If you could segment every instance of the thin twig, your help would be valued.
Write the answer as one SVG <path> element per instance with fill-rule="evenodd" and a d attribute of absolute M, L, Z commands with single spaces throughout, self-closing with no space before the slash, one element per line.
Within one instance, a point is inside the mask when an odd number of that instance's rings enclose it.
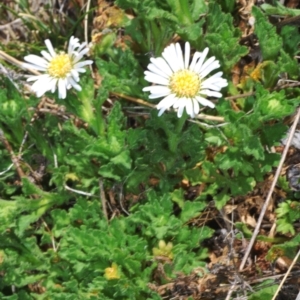
<path fill-rule="evenodd" d="M 269 205 L 272 195 L 278 179 L 280 175 L 283 165 L 289 149 L 290 145 L 298 123 L 300 118 L 300 107 L 298 107 L 297 113 L 293 124 L 291 128 L 287 142 L 276 172 L 266 200 L 263 206 L 256 226 L 252 236 L 245 253 L 240 266 L 239 270 L 242 271 L 245 265 L 247 259 L 250 253 L 255 241 L 260 229 L 260 227 L 267 209 Z"/>
<path fill-rule="evenodd" d="M 119 192 L 119 200 L 121 208 L 123 211 L 124 212 L 128 215 L 130 215 L 128 211 L 124 208 L 123 203 L 124 196 L 123 193 L 123 187 L 121 184 Z"/>
<path fill-rule="evenodd" d="M 10 170 L 14 165 L 13 163 L 11 164 L 10 164 L 8 168 L 5 170 L 1 172 L 0 171 L 0 176 L 1 176 Z"/>
<path fill-rule="evenodd" d="M 109 93 L 115 96 L 120 97 L 138 104 L 149 107 L 154 108 L 156 108 L 156 105 L 150 103 L 141 99 L 137 98 L 136 98 L 119 93 L 113 92 L 111 92 Z M 199 119 L 215 121 L 222 122 L 224 122 L 224 117 L 206 115 L 204 114 L 200 114 L 195 117 L 195 118 Z"/>
<path fill-rule="evenodd" d="M 65 189 L 75 193 L 89 197 L 94 197 L 94 195 L 90 193 L 89 193 L 79 190 L 74 189 L 69 187 L 70 186 L 65 185 L 64 187 Z"/>
<path fill-rule="evenodd" d="M 225 300 L 230 300 L 231 298 L 231 296 L 234 291 L 235 289 L 236 291 L 236 284 L 235 283 L 229 287 L 231 288 L 229 289 Z"/>
<path fill-rule="evenodd" d="M 0 65 L 0 73 L 6 76 L 19 92 L 20 92 L 20 89 L 17 83 L 15 82 L 15 78 L 13 78 L 13 76 L 1 63 Z"/>
<path fill-rule="evenodd" d="M 224 117 L 216 116 L 207 115 L 203 114 L 199 114 L 195 116 L 196 119 L 209 120 L 211 121 L 224 122 L 225 118 L 224 120 Z"/>
<path fill-rule="evenodd" d="M 108 217 L 106 205 L 107 200 L 106 200 L 103 184 L 103 180 L 101 179 L 99 179 L 100 196 L 100 197 L 102 205 L 103 213 L 106 220 L 108 220 Z"/>
<path fill-rule="evenodd" d="M 4 145 L 7 151 L 9 152 L 12 162 L 14 165 L 20 178 L 25 177 L 25 175 L 23 171 L 20 166 L 18 157 L 15 155 L 11 146 L 8 141 L 4 135 L 3 131 L 0 128 L 0 140 Z"/>
<path fill-rule="evenodd" d="M 136 103 L 141 104 L 141 105 L 153 108 L 156 108 L 156 105 L 152 104 L 141 99 L 136 98 L 129 96 L 119 93 L 113 92 L 111 92 L 109 93 L 115 96 L 120 97 L 133 102 Z"/>
<path fill-rule="evenodd" d="M 85 41 L 88 45 L 88 13 L 90 8 L 91 0 L 88 0 L 87 3 L 86 9 L 86 13 L 84 19 L 84 29 Z"/>
<path fill-rule="evenodd" d="M 273 297 L 272 300 L 275 300 L 283 285 L 291 271 L 293 267 L 297 261 L 300 255 L 300 248 L 297 254 L 294 258 L 294 259 L 291 264 L 289 268 L 277 289 L 276 292 Z"/>
<path fill-rule="evenodd" d="M 268 280 L 274 280 L 274 281 L 280 278 L 281 277 L 282 277 L 286 274 L 276 274 L 278 275 L 266 276 L 261 278 L 255 279 L 251 281 L 251 284 L 258 283 Z M 294 271 L 296 272 L 291 272 L 289 275 L 292 277 L 299 277 L 300 273 L 299 271 Z"/>
<path fill-rule="evenodd" d="M 22 21 L 19 17 L 18 19 L 16 19 L 9 23 L 2 25 L 0 25 L 0 30 L 2 30 L 8 27 L 12 27 L 11 26 L 16 24 L 18 23 L 22 23 Z"/>
<path fill-rule="evenodd" d="M 87 3 L 86 9 L 86 13 L 84 19 L 84 31 L 85 41 L 87 45 L 89 44 L 88 39 L 88 13 L 90 8 L 91 2 L 91 0 L 88 0 Z M 89 65 L 89 66 L 93 79 L 95 79 L 94 76 L 93 72 L 92 65 Z"/>
<path fill-rule="evenodd" d="M 203 126 L 207 128 L 212 128 L 221 127 L 225 126 L 229 124 L 228 122 L 223 123 L 214 125 L 212 125 L 205 123 L 197 121 L 193 119 L 188 119 L 189 122 L 197 124 L 201 126 Z"/>
<path fill-rule="evenodd" d="M 1 58 L 17 66 L 18 67 L 22 68 L 22 69 L 26 68 L 23 66 L 23 62 L 22 62 L 18 60 L 1 50 L 0 51 L 0 58 Z M 40 75 L 40 72 L 36 71 L 37 70 L 28 69 L 30 72 L 36 75 Z"/>
<path fill-rule="evenodd" d="M 51 237 L 51 239 L 53 250 L 56 254 L 57 250 L 58 252 L 59 242 L 57 246 L 56 245 L 55 238 L 51 230 L 48 225 L 42 217 L 42 221 L 46 229 Z"/>
<path fill-rule="evenodd" d="M 257 94 L 254 92 L 247 92 L 249 93 L 240 94 L 232 96 L 226 97 L 223 99 L 228 100 L 235 100 L 237 99 L 246 97 L 251 96 Z"/>

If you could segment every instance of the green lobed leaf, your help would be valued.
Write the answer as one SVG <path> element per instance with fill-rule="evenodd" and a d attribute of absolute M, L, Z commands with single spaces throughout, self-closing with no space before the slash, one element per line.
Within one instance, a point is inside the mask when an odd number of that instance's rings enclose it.
<path fill-rule="evenodd" d="M 255 18 L 255 33 L 259 40 L 259 44 L 262 52 L 263 60 L 275 60 L 277 57 L 282 46 L 282 40 L 276 32 L 276 28 L 271 24 L 270 24 L 268 20 L 261 10 L 258 7 L 254 6 L 252 8 L 252 13 Z"/>
<path fill-rule="evenodd" d="M 210 3 L 207 18 L 207 32 L 205 36 L 205 42 L 212 52 L 220 61 L 223 70 L 229 71 L 240 59 L 240 58 L 248 53 L 248 49 L 244 46 L 240 46 L 238 42 L 241 34 L 239 30 L 233 27 L 233 20 L 231 14 L 225 14 L 221 9 L 219 5 L 215 3 Z M 218 16 L 217 18 L 214 16 Z"/>

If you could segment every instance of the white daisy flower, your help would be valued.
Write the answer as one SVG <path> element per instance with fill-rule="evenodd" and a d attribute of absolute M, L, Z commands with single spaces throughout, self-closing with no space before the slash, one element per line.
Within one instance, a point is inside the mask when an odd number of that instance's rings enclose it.
<path fill-rule="evenodd" d="M 148 66 L 149 71 L 145 71 L 145 80 L 157 84 L 143 88 L 143 91 L 150 91 L 149 99 L 154 99 L 164 97 L 158 104 L 157 107 L 160 116 L 171 107 L 178 109 L 177 116 L 181 117 L 185 108 L 187 112 L 192 118 L 199 113 L 199 104 L 213 108 L 216 105 L 204 97 L 214 97 L 219 98 L 223 96 L 219 91 L 228 85 L 227 80 L 221 77 L 223 73 L 219 72 L 209 77 L 206 76 L 212 71 L 220 67 L 219 61 L 212 57 L 204 62 L 208 53 L 209 49 L 205 48 L 203 52 L 195 52 L 192 60 L 190 64 L 190 45 L 187 41 L 185 44 L 185 52 L 184 57 L 179 43 L 172 44 L 165 48 L 161 57 L 150 59 L 151 63 Z"/>
<path fill-rule="evenodd" d="M 45 44 L 47 47 L 48 51 L 41 51 L 42 57 L 35 55 L 29 55 L 24 58 L 27 63 L 23 63 L 23 67 L 45 72 L 44 74 L 36 76 L 32 76 L 27 79 L 27 81 L 35 81 L 31 87 L 31 88 L 36 94 L 38 98 L 48 91 L 55 92 L 56 88 L 58 88 L 58 94 L 59 98 L 65 99 L 66 97 L 67 90 L 72 87 L 81 92 L 81 88 L 79 84 L 79 73 L 84 73 L 85 71 L 84 66 L 92 64 L 93 60 L 80 61 L 82 58 L 89 50 L 85 43 L 80 44 L 79 39 L 72 36 L 70 39 L 67 53 L 63 52 L 56 53 L 49 39 L 45 40 Z"/>

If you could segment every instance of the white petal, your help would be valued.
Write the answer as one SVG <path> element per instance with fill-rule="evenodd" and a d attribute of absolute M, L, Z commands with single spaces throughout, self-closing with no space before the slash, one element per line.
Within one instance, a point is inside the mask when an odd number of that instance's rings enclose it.
<path fill-rule="evenodd" d="M 215 58 L 215 56 L 213 56 L 211 57 L 205 61 L 206 62 L 202 64 L 199 70 L 199 72 L 202 72 L 205 68 L 211 64 L 216 61 L 218 62 Z"/>
<path fill-rule="evenodd" d="M 51 77 L 47 74 L 41 74 L 43 75 L 33 76 L 29 77 L 27 80 L 28 82 L 33 81 L 35 81 L 39 80 L 40 82 L 45 81 L 51 80 L 50 79 Z"/>
<path fill-rule="evenodd" d="M 219 72 L 202 81 L 201 85 L 204 85 L 206 83 L 212 84 L 217 83 L 220 81 L 220 82 L 225 79 L 221 78 L 222 73 L 223 74 L 222 72 Z"/>
<path fill-rule="evenodd" d="M 145 80 L 147 80 L 149 82 L 165 85 L 169 85 L 169 80 L 151 72 L 147 71 L 146 71 L 143 73 L 147 76 L 145 76 Z"/>
<path fill-rule="evenodd" d="M 189 70 L 194 71 L 197 60 L 202 56 L 202 53 L 198 52 L 195 52 L 193 56 L 192 62 L 191 63 L 189 67 Z"/>
<path fill-rule="evenodd" d="M 216 84 L 221 87 L 225 87 L 228 86 L 228 81 L 225 79 L 223 79 L 218 82 L 214 84 Z"/>
<path fill-rule="evenodd" d="M 160 101 L 157 106 L 157 109 L 163 109 L 165 110 L 169 108 L 175 104 L 178 99 L 175 94 L 171 94 L 169 95 Z"/>
<path fill-rule="evenodd" d="M 32 76 L 28 77 L 26 81 L 28 82 L 32 81 L 36 81 L 36 80 L 40 79 L 41 75 L 36 75 L 38 76 Z"/>
<path fill-rule="evenodd" d="M 168 76 L 170 76 L 174 73 L 173 72 L 169 66 L 163 58 L 159 57 L 157 58 L 150 58 L 150 60 L 155 67 L 156 67 Z"/>
<path fill-rule="evenodd" d="M 87 61 L 83 61 L 75 64 L 74 67 L 75 69 L 80 68 L 84 66 L 92 64 L 94 62 L 91 60 L 85 60 Z"/>
<path fill-rule="evenodd" d="M 198 114 L 200 109 L 198 101 L 195 99 L 193 99 L 193 106 L 195 115 L 197 115 Z"/>
<path fill-rule="evenodd" d="M 194 118 L 195 116 L 194 112 L 192 99 L 186 98 L 185 103 L 186 103 L 185 105 L 187 113 L 187 114 L 191 116 L 191 118 Z"/>
<path fill-rule="evenodd" d="M 82 56 L 88 53 L 89 52 L 89 48 L 84 48 L 86 44 L 87 43 L 83 43 L 79 48 L 77 51 L 78 51 L 78 55 L 81 56 Z"/>
<path fill-rule="evenodd" d="M 208 78 L 201 82 L 201 88 L 204 89 L 209 88 L 207 89 L 219 90 L 223 87 L 227 86 L 228 84 L 227 80 L 220 77 L 216 77 L 216 74 Z M 221 73 L 222 76 L 222 72 L 221 72 L 217 73 L 220 76 Z"/>
<path fill-rule="evenodd" d="M 45 39 L 45 44 L 51 56 L 54 57 L 56 56 L 56 54 L 52 45 L 51 41 L 48 39 L 46 41 Z"/>
<path fill-rule="evenodd" d="M 41 53 L 46 60 L 51 61 L 52 59 L 52 57 L 47 51 L 43 50 L 42 49 Z"/>
<path fill-rule="evenodd" d="M 209 50 L 208 48 L 205 48 L 203 52 L 202 51 L 201 56 L 194 67 L 193 71 L 197 72 L 198 74 L 200 70 L 207 55 Z"/>
<path fill-rule="evenodd" d="M 164 97 L 169 95 L 171 93 L 159 93 L 155 94 L 150 94 L 148 98 L 151 99 L 155 99 Z"/>
<path fill-rule="evenodd" d="M 79 53 L 74 51 L 73 50 L 72 54 L 68 54 L 71 56 L 73 56 L 73 59 L 75 63 L 82 59 L 82 57 L 90 50 L 87 48 L 85 49 Z"/>
<path fill-rule="evenodd" d="M 68 49 L 68 54 L 70 50 L 70 48 L 71 48 L 74 37 L 75 36 L 71 36 L 69 40 Z"/>
<path fill-rule="evenodd" d="M 65 79 L 59 79 L 58 82 L 58 90 L 59 98 L 64 99 L 66 98 L 66 84 L 64 80 Z"/>
<path fill-rule="evenodd" d="M 80 45 L 79 43 L 79 39 L 74 37 L 75 36 L 71 36 L 69 42 L 68 49 L 68 53 L 69 55 L 73 52 L 74 48 L 78 47 Z"/>
<path fill-rule="evenodd" d="M 223 74 L 224 73 L 220 71 L 216 73 L 209 77 L 211 78 L 208 79 L 218 79 L 223 77 L 221 77 Z"/>
<path fill-rule="evenodd" d="M 202 97 L 198 96 L 195 97 L 196 99 L 201 105 L 206 106 L 213 108 L 215 107 L 214 103 L 213 103 L 210 101 Z"/>
<path fill-rule="evenodd" d="M 74 38 L 76 37 L 72 36 L 69 43 L 68 52 L 69 54 L 69 51 L 72 52 L 77 48 L 81 47 L 80 46 L 79 38 Z"/>
<path fill-rule="evenodd" d="M 147 92 L 151 91 L 151 88 L 154 86 L 147 86 L 149 87 L 144 87 L 142 90 L 142 91 Z"/>
<path fill-rule="evenodd" d="M 220 67 L 219 61 L 212 61 L 214 62 L 207 64 L 205 67 L 205 65 L 209 60 L 202 66 L 202 67 L 200 71 L 200 75 L 202 79 L 203 78 L 207 76 L 211 71 Z"/>
<path fill-rule="evenodd" d="M 31 87 L 32 90 L 36 93 L 37 97 L 40 97 L 48 91 L 50 91 L 51 87 L 49 85 L 52 79 L 49 75 L 45 74 L 41 76 L 40 77 Z"/>
<path fill-rule="evenodd" d="M 179 44 L 179 43 L 176 43 L 175 45 L 177 57 L 177 58 L 178 63 L 181 71 L 182 69 L 183 71 L 184 67 L 183 55 L 181 47 Z"/>
<path fill-rule="evenodd" d="M 144 88 L 143 87 L 143 91 L 148 91 L 152 94 L 149 95 L 149 99 L 154 99 L 164 97 L 170 94 L 171 92 L 171 90 L 165 86 L 149 86 Z"/>
<path fill-rule="evenodd" d="M 180 99 L 176 104 L 178 108 L 177 114 L 178 118 L 182 117 L 183 112 L 185 107 L 185 99 Z M 175 105 L 174 106 L 175 108 Z"/>
<path fill-rule="evenodd" d="M 70 72 L 74 80 L 77 82 L 79 81 L 79 76 L 78 72 L 74 69 L 73 68 Z"/>
<path fill-rule="evenodd" d="M 220 91 L 221 89 L 221 87 L 216 84 L 210 83 L 209 83 L 205 82 L 207 83 L 202 83 L 201 86 L 201 90 L 207 89 L 215 91 Z"/>
<path fill-rule="evenodd" d="M 22 67 L 28 69 L 32 69 L 40 71 L 46 71 L 47 69 L 48 68 L 38 66 L 36 65 L 26 63 L 22 63 Z"/>
<path fill-rule="evenodd" d="M 24 60 L 36 66 L 46 68 L 48 66 L 49 62 L 45 60 L 46 59 L 40 57 L 36 55 L 29 55 L 24 57 Z"/>
<path fill-rule="evenodd" d="M 210 97 L 214 97 L 218 98 L 222 97 L 222 94 L 216 91 L 211 91 L 207 89 L 208 90 L 202 90 L 201 89 L 200 94 L 202 94 L 206 95 Z"/>
<path fill-rule="evenodd" d="M 55 92 L 57 85 L 58 78 L 57 80 L 57 78 L 53 78 L 49 83 L 49 88 L 53 94 Z"/>
<path fill-rule="evenodd" d="M 149 68 L 147 69 L 151 71 L 151 72 L 161 76 L 165 78 L 169 78 L 169 76 L 164 72 L 155 66 L 154 64 L 150 63 L 147 68 Z"/>
<path fill-rule="evenodd" d="M 82 89 L 80 85 L 76 83 L 76 82 L 71 76 L 70 78 L 69 76 L 68 81 L 76 90 L 81 91 Z"/>
<path fill-rule="evenodd" d="M 171 92 L 171 91 L 168 87 L 164 86 L 157 85 L 155 86 L 151 86 L 143 88 L 143 91 L 148 91 L 153 94 L 161 93 L 165 93 L 170 94 Z"/>
<path fill-rule="evenodd" d="M 185 44 L 185 54 L 184 52 L 185 57 L 184 68 L 187 69 L 188 69 L 189 65 L 190 55 L 190 44 L 191 43 L 187 42 Z"/>
<path fill-rule="evenodd" d="M 84 68 L 75 68 L 73 69 L 80 73 L 85 73 L 86 71 L 86 69 Z"/>
<path fill-rule="evenodd" d="M 207 80 L 210 84 L 211 83 L 220 87 L 224 87 L 228 85 L 228 84 L 227 80 L 221 77 L 222 74 L 224 73 L 220 72 L 219 72 L 214 75 L 208 78 L 204 81 L 202 82 L 203 84 L 207 82 Z M 218 74 L 219 76 L 217 77 L 218 76 L 214 76 Z"/>
<path fill-rule="evenodd" d="M 37 97 L 41 97 L 43 95 L 50 90 L 48 88 L 44 88 L 40 87 L 39 89 L 35 91 Z"/>
<path fill-rule="evenodd" d="M 165 112 L 166 108 L 162 108 L 161 110 L 160 108 L 158 115 L 159 117 Z"/>
<path fill-rule="evenodd" d="M 79 47 L 77 50 L 80 54 L 81 52 L 85 47 L 88 51 L 87 52 L 89 51 L 89 47 L 87 47 L 87 43 L 85 42 L 83 42 Z"/>
<path fill-rule="evenodd" d="M 174 72 L 178 71 L 180 69 L 180 65 L 178 64 L 178 60 L 176 51 L 175 46 L 174 44 L 171 44 L 167 47 L 166 47 L 162 54 L 163 57 L 166 61 L 170 67 L 173 71 Z"/>
<path fill-rule="evenodd" d="M 201 89 L 211 89 L 216 91 L 220 91 L 221 89 L 222 88 L 227 86 L 228 84 L 227 80 L 222 78 L 215 78 L 209 77 L 211 78 L 208 78 L 201 83 Z"/>
<path fill-rule="evenodd" d="M 184 97 L 180 98 L 178 98 L 178 100 L 173 106 L 175 109 L 178 108 L 183 105 L 184 107 L 185 105 L 186 98 Z"/>

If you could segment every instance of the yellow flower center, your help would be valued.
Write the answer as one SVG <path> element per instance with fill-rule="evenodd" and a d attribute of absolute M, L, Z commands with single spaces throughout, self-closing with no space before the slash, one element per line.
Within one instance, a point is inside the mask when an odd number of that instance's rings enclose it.
<path fill-rule="evenodd" d="M 181 70 L 174 73 L 171 77 L 169 86 L 171 90 L 171 91 L 177 95 L 177 97 L 185 97 L 190 98 L 194 97 L 199 93 L 201 81 L 199 77 L 195 72 L 188 70 Z"/>
<path fill-rule="evenodd" d="M 55 78 L 65 78 L 67 74 L 71 71 L 72 67 L 72 62 L 69 56 L 65 53 L 62 53 L 58 55 L 51 60 L 48 67 L 48 71 L 49 75 Z"/>

